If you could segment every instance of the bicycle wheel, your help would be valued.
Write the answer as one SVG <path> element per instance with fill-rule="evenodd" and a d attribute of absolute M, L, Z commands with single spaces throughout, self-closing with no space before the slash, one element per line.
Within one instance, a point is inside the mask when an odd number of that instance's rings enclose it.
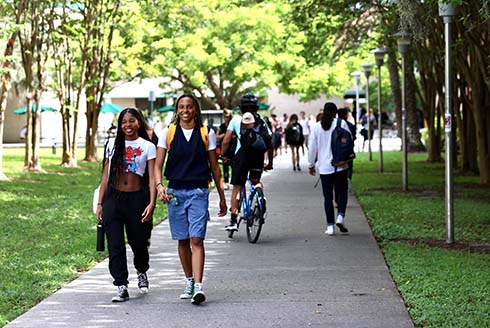
<path fill-rule="evenodd" d="M 251 203 L 250 212 L 250 216 L 247 221 L 247 235 L 249 243 L 256 243 L 260 235 L 263 223 L 264 223 L 264 214 L 263 201 L 264 197 L 262 189 L 259 187 L 255 187 L 254 191 L 251 196 L 250 205 Z"/>

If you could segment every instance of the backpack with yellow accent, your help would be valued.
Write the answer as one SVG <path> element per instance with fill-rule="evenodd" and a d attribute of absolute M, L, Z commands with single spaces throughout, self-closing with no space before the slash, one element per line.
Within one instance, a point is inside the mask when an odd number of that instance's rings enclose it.
<path fill-rule="evenodd" d="M 168 131 L 166 141 L 167 147 L 167 151 L 171 150 L 170 149 L 170 145 L 173 140 L 176 130 L 177 126 L 175 123 L 171 123 L 168 127 Z M 203 143 L 204 143 L 206 152 L 207 152 L 209 143 L 208 137 L 209 133 L 209 128 L 207 125 L 203 125 L 200 129 L 200 133 Z"/>

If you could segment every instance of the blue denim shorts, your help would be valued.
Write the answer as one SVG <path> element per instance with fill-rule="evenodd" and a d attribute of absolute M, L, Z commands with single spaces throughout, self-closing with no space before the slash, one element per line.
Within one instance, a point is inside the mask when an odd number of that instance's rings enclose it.
<path fill-rule="evenodd" d="M 207 188 L 185 189 L 178 189 L 168 188 L 167 192 L 173 194 L 177 199 L 177 205 L 174 201 L 167 204 L 168 210 L 168 216 L 171 233 L 173 240 L 185 240 L 191 237 L 205 238 L 207 223 L 209 216 L 208 212 L 209 198 L 209 191 Z"/>

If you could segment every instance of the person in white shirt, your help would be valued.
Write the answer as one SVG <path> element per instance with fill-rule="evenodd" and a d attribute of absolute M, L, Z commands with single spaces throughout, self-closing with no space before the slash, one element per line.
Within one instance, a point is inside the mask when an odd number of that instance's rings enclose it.
<path fill-rule="evenodd" d="M 103 172 L 101 181 L 96 213 L 97 220 L 102 223 L 107 236 L 109 259 L 109 270 L 114 280 L 113 284 L 118 288 L 116 296 L 112 298 L 112 302 L 123 302 L 129 300 L 128 286 L 128 271 L 125 240 L 125 233 L 134 255 L 134 265 L 137 271 L 138 279 L 138 287 L 141 293 L 148 293 L 149 285 L 146 272 L 149 268 L 149 254 L 147 240 L 148 232 L 151 227 L 151 221 L 155 205 L 156 194 L 154 176 L 154 166 L 156 154 L 156 147 L 150 140 L 143 123 L 144 119 L 138 110 L 133 108 L 125 108 L 119 115 L 116 137 L 109 139 L 104 152 Z"/>
<path fill-rule="evenodd" d="M 303 132 L 304 140 L 303 144 L 301 146 L 303 155 L 305 154 L 304 150 L 304 146 L 308 147 L 308 142 L 310 131 L 310 124 L 309 120 L 306 116 L 304 111 L 301 111 L 299 114 L 299 118 L 298 122 L 302 127 Z"/>
<path fill-rule="evenodd" d="M 326 234 L 331 235 L 335 235 L 335 223 L 341 232 L 345 233 L 349 231 L 344 224 L 348 193 L 348 188 L 347 171 L 348 165 L 341 167 L 333 167 L 332 160 L 331 135 L 337 123 L 337 106 L 333 103 L 327 102 L 324 107 L 322 119 L 314 125 L 310 135 L 308 153 L 309 167 L 308 165 L 310 175 L 315 176 L 317 170 L 314 166 L 317 164 L 321 180 L 324 199 L 324 206 L 327 222 Z M 335 221 L 333 199 L 333 188 L 338 196 L 337 221 Z M 341 121 L 341 127 L 349 132 L 349 127 L 345 121 Z"/>

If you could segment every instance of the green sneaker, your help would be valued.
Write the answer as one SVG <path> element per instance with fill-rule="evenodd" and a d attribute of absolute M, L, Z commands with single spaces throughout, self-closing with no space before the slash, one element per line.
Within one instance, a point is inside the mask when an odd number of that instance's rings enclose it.
<path fill-rule="evenodd" d="M 186 279 L 186 285 L 182 294 L 180 294 L 180 299 L 190 299 L 193 297 L 194 289 L 194 279 L 192 278 L 188 278 L 190 279 Z"/>
<path fill-rule="evenodd" d="M 198 283 L 194 285 L 194 293 L 192 297 L 192 304 L 198 305 L 205 301 L 206 298 L 204 293 L 202 290 L 202 285 Z"/>

